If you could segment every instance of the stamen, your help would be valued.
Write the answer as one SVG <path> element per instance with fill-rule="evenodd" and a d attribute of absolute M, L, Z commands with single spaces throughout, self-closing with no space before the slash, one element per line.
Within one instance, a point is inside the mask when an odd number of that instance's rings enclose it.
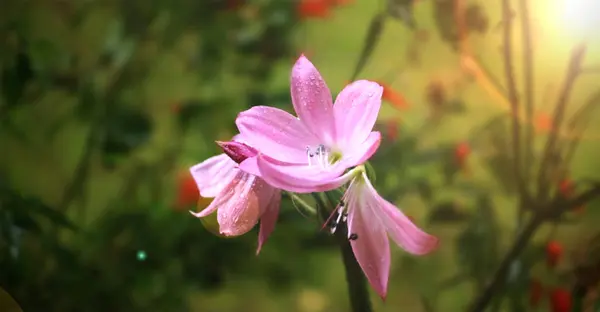
<path fill-rule="evenodd" d="M 308 165 L 311 166 L 312 164 L 311 157 L 312 159 L 313 155 L 310 150 L 310 147 L 308 146 L 306 146 L 306 150 L 308 162 Z"/>
<path fill-rule="evenodd" d="M 358 235 L 355 233 L 351 233 L 348 239 L 351 240 L 356 240 L 358 239 Z"/>
<path fill-rule="evenodd" d="M 333 225 L 331 229 L 331 234 L 334 234 L 337 228 L 337 225 L 339 225 L 344 213 L 344 208 L 343 206 L 338 209 L 338 215 L 336 220 L 335 220 Z"/>

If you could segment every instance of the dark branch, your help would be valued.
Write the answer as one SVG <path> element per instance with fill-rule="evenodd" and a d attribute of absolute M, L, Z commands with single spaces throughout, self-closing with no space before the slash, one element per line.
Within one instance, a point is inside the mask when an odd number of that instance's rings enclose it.
<path fill-rule="evenodd" d="M 513 20 L 509 0 L 502 0 L 503 22 L 504 26 L 503 31 L 503 35 L 504 41 L 503 48 L 504 66 L 509 99 L 512 117 L 511 127 L 512 132 L 513 172 L 521 198 L 525 198 L 527 191 L 524 184 L 521 173 L 521 154 L 520 121 L 519 102 L 516 85 L 512 55 L 512 22 Z"/>
<path fill-rule="evenodd" d="M 572 52 L 566 74 L 565 80 L 561 89 L 561 93 L 557 99 L 552 123 L 553 127 L 552 131 L 545 145 L 542 156 L 543 158 L 540 164 L 537 180 L 538 190 L 538 199 L 542 199 L 548 194 L 549 182 L 546 176 L 546 171 L 547 167 L 552 160 L 552 156 L 556 154 L 557 150 L 557 143 L 562 123 L 565 113 L 567 104 L 569 100 L 573 87 L 575 81 L 578 76 L 585 52 L 585 45 L 578 45 Z"/>
<path fill-rule="evenodd" d="M 535 90 L 533 74 L 533 69 L 534 63 L 532 41 L 531 22 L 529 8 L 529 0 L 519 0 L 521 15 L 521 25 L 524 54 L 523 56 L 524 78 L 525 112 L 525 119 L 526 123 L 525 132 L 525 140 L 524 144 L 525 148 L 524 163 L 523 163 L 525 175 L 524 177 L 524 181 L 528 182 L 531 173 L 533 149 L 533 110 L 535 103 L 534 97 L 535 95 Z"/>

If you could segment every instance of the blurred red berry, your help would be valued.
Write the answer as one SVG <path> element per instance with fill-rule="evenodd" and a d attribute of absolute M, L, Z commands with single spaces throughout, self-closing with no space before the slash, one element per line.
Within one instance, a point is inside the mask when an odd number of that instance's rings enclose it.
<path fill-rule="evenodd" d="M 541 112 L 540 111 L 534 121 L 534 128 L 538 134 L 542 134 L 551 131 L 553 127 L 553 123 L 551 118 L 547 113 Z"/>
<path fill-rule="evenodd" d="M 187 208 L 192 205 L 197 203 L 200 197 L 199 192 L 197 185 L 190 172 L 187 171 L 180 174 L 178 178 L 177 185 L 177 196 L 175 204 L 175 208 L 178 210 L 182 210 Z"/>
<path fill-rule="evenodd" d="M 559 194 L 562 196 L 567 199 L 572 197 L 574 193 L 574 182 L 570 179 L 566 178 L 560 182 L 558 188 Z M 572 211 L 578 213 L 583 213 L 585 210 L 585 205 L 580 205 L 582 206 L 575 207 Z"/>
<path fill-rule="evenodd" d="M 328 18 L 330 15 L 330 5 L 328 0 L 300 0 L 300 3 L 298 4 L 297 11 L 300 19 L 319 18 Z"/>
<path fill-rule="evenodd" d="M 389 138 L 391 141 L 395 141 L 398 139 L 399 131 L 399 121 L 395 119 L 394 119 L 387 121 L 385 124 L 385 137 Z"/>
<path fill-rule="evenodd" d="M 551 291 L 550 296 L 550 304 L 552 312 L 570 312 L 572 305 L 572 298 L 570 292 L 562 288 L 556 288 Z"/>
<path fill-rule="evenodd" d="M 543 292 L 543 287 L 540 281 L 536 279 L 532 279 L 530 285 L 529 294 L 529 298 L 530 306 L 534 308 L 539 306 L 540 303 L 542 298 Z"/>
<path fill-rule="evenodd" d="M 565 179 L 561 181 L 559 185 L 559 190 L 560 194 L 567 198 L 568 198 L 572 195 L 573 191 L 573 182 L 569 179 Z"/>
<path fill-rule="evenodd" d="M 395 90 L 388 84 L 380 81 L 378 82 L 383 88 L 382 100 L 387 102 L 391 104 L 391 106 L 399 110 L 404 110 L 409 108 L 408 104 L 402 93 Z"/>
<path fill-rule="evenodd" d="M 561 244 L 559 242 L 555 241 L 550 241 L 546 246 L 546 259 L 547 265 L 552 268 L 553 268 L 557 265 L 560 260 L 563 253 L 563 249 Z"/>
<path fill-rule="evenodd" d="M 469 142 L 462 142 L 458 144 L 457 144 L 454 151 L 454 156 L 456 164 L 460 169 L 466 172 L 467 172 L 468 169 L 466 165 L 467 161 L 468 158 L 471 153 L 471 149 L 469 144 L 467 143 Z"/>

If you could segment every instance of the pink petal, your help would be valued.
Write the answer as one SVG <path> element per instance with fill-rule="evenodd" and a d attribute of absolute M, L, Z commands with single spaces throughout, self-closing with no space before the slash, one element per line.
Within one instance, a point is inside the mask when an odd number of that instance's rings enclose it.
<path fill-rule="evenodd" d="M 391 261 L 390 249 L 387 235 L 376 215 L 375 207 L 373 207 L 374 202 L 368 201 L 351 186 L 347 191 L 349 195 L 347 198 L 348 216 L 348 235 L 357 234 L 357 239 L 350 241 L 356 259 L 366 276 L 370 284 L 383 299 L 386 297 Z"/>
<path fill-rule="evenodd" d="M 281 163 L 267 157 L 260 155 L 252 160 L 249 159 L 240 165 L 241 170 L 254 170 L 252 161 L 256 160 L 256 165 L 260 172 L 260 176 L 272 186 L 276 188 L 292 192 L 302 193 L 319 192 L 327 191 L 335 189 L 346 183 L 352 176 L 348 174 L 341 176 L 347 167 L 340 163 L 340 165 L 335 165 L 330 169 L 324 170 L 315 164 L 311 166 L 305 165 Z"/>
<path fill-rule="evenodd" d="M 284 111 L 276 108 L 264 106 L 255 106 L 239 114 L 236 120 L 236 124 L 239 130 L 244 142 L 265 154 L 276 159 L 293 163 L 307 163 L 306 147 L 318 145 L 318 141 L 315 136 L 311 133 L 299 119 Z"/>
<path fill-rule="evenodd" d="M 356 165 L 362 164 L 371 158 L 372 156 L 377 150 L 380 145 L 381 141 L 381 136 L 380 132 L 375 131 L 370 133 L 366 140 L 361 143 L 348 146 L 348 150 L 344 152 L 344 157 L 343 162 L 349 167 L 358 166 Z"/>
<path fill-rule="evenodd" d="M 258 241 L 258 246 L 256 252 L 257 256 L 259 254 L 263 246 L 266 242 L 268 238 L 273 231 L 278 218 L 279 211 L 281 199 L 281 192 L 278 190 L 274 191 L 271 199 L 260 219 L 260 225 Z"/>
<path fill-rule="evenodd" d="M 383 88 L 377 83 L 365 80 L 360 80 L 347 85 L 338 95 L 335 102 L 334 111 L 337 133 L 337 141 L 343 150 L 345 146 L 365 141 L 373 129 L 381 106 Z"/>
<path fill-rule="evenodd" d="M 210 198 L 214 197 L 223 190 L 235 175 L 238 170 L 236 168 L 236 163 L 231 160 L 226 154 L 219 154 L 221 155 L 214 156 L 206 160 L 205 161 L 190 168 L 190 171 L 200 191 L 200 196 Z"/>
<path fill-rule="evenodd" d="M 329 145 L 334 142 L 336 135 L 332 96 L 330 91 L 318 70 L 315 67 L 304 55 L 301 55 L 294 65 L 291 75 L 291 95 L 294 108 L 299 118 L 314 135 L 318 137 L 323 144 Z"/>
<path fill-rule="evenodd" d="M 426 233 L 417 227 L 414 223 L 392 204 L 381 197 L 374 188 L 363 172 L 363 178 L 365 181 L 369 196 L 373 202 L 378 203 L 377 207 L 378 211 L 376 211 L 380 218 L 386 230 L 391 237 L 398 245 L 409 253 L 416 255 L 423 255 L 431 252 L 437 248 L 438 244 L 438 238 Z"/>

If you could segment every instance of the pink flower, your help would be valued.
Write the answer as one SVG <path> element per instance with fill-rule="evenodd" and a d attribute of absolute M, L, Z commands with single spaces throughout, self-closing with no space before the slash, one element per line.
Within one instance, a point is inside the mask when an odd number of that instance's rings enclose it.
<path fill-rule="evenodd" d="M 212 157 L 199 164 L 193 166 L 190 170 L 202 197 L 214 197 L 212 203 L 205 209 L 197 213 L 191 212 L 196 217 L 205 217 L 217 211 L 217 217 L 220 233 L 227 236 L 236 236 L 244 234 L 251 230 L 260 218 L 260 226 L 257 251 L 257 255 L 275 226 L 278 216 L 281 197 L 281 191 L 269 185 L 262 179 L 238 169 L 235 161 L 225 154 L 221 154 Z M 247 145 L 243 155 L 239 154 L 236 160 L 240 161 L 247 157 L 256 155 L 256 151 Z M 238 135 L 234 140 L 240 140 Z"/>
<path fill-rule="evenodd" d="M 412 255 L 424 255 L 434 250 L 438 244 L 438 238 L 426 233 L 420 229 L 406 216 L 392 204 L 381 197 L 373 187 L 362 167 L 358 167 L 351 171 L 354 177 L 336 210 L 337 214 L 336 220 L 332 222 L 335 211 L 327 222 L 333 234 L 339 225 L 346 224 L 348 236 L 354 254 L 369 282 L 379 295 L 385 300 L 387 289 L 391 261 L 388 234 L 396 244 Z"/>
<path fill-rule="evenodd" d="M 302 193 L 326 191 L 339 187 L 344 179 L 340 177 L 347 169 L 363 163 L 371 157 L 379 146 L 381 136 L 379 132 L 372 131 L 380 108 L 383 88 L 375 82 L 360 80 L 347 85 L 338 95 L 334 106 L 330 91 L 319 72 L 309 60 L 302 55 L 295 64 L 291 76 L 291 93 L 292 101 L 297 117 L 277 108 L 262 106 L 256 106 L 239 114 L 236 123 L 246 142 L 260 151 L 258 156 L 249 158 L 240 164 L 240 169 L 259 176 L 273 186 L 288 191 Z"/>

